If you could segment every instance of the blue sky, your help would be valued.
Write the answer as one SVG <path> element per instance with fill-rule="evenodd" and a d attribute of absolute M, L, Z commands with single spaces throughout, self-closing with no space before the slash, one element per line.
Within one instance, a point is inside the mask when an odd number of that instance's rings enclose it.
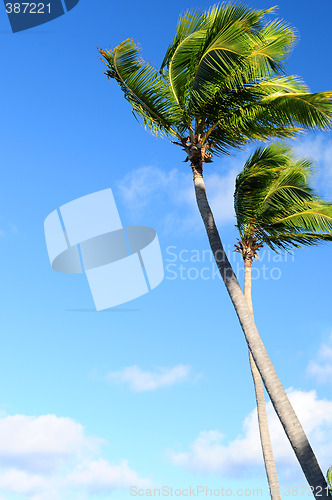
<path fill-rule="evenodd" d="M 144 58 L 159 67 L 181 11 L 191 7 L 208 8 L 210 2 L 188 3 L 181 0 L 161 4 L 148 0 L 115 2 L 82 0 L 70 13 L 38 28 L 13 35 L 3 7 L 0 13 L 1 89 L 1 165 L 0 204 L 1 258 L 0 441 L 0 500 L 78 500 L 131 499 L 130 487 L 182 489 L 200 486 L 216 489 L 262 488 L 268 498 L 255 421 L 255 403 L 244 338 L 229 299 L 211 261 L 207 241 L 194 201 L 190 168 L 178 148 L 145 132 L 136 122 L 118 87 L 106 80 L 96 47 L 113 47 L 129 36 L 141 43 Z M 288 390 L 324 471 L 332 462 L 332 391 L 331 248 L 327 245 L 277 258 L 266 251 L 255 265 L 253 297 L 257 325 L 284 387 Z M 124 224 L 152 226 L 158 233 L 165 264 L 165 279 L 159 287 L 134 301 L 97 314 L 84 276 L 54 273 L 49 263 L 42 226 L 47 215 L 67 201 L 111 187 Z M 330 25 L 332 9 L 330 1 L 307 2 L 279 0 L 278 15 L 297 28 L 300 37 L 287 65 L 287 73 L 301 75 L 313 92 L 332 88 Z M 232 207 L 234 180 L 251 148 L 228 158 L 218 159 L 206 168 L 206 185 L 223 240 L 241 280 L 241 259 L 232 252 L 236 237 Z M 318 168 L 315 183 L 320 194 L 332 199 L 332 133 L 306 134 L 293 143 L 299 153 L 315 157 Z M 283 486 L 306 486 L 305 482 L 268 404 L 278 469 Z M 247 6 L 266 9 L 276 2 L 252 0 Z"/>

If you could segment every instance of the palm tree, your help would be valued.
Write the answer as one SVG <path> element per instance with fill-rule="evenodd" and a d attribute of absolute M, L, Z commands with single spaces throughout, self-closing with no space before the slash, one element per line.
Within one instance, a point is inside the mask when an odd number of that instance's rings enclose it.
<path fill-rule="evenodd" d="M 105 74 L 119 84 L 136 117 L 143 120 L 144 126 L 157 135 L 164 135 L 185 150 L 192 171 L 197 204 L 204 223 L 212 252 L 237 314 L 247 342 L 276 412 L 279 417 L 309 484 L 321 499 L 320 493 L 322 488 L 326 488 L 326 481 L 300 424 L 290 404 L 262 342 L 239 284 L 224 250 L 206 195 L 203 174 L 203 164 L 211 162 L 212 156 L 226 154 L 230 148 L 239 148 L 253 140 L 262 140 L 272 137 L 288 138 L 296 136 L 301 127 L 327 129 L 332 120 L 332 92 L 310 93 L 306 86 L 299 78 L 292 76 L 281 76 L 285 55 L 290 51 L 295 38 L 294 31 L 281 21 L 263 22 L 263 15 L 272 11 L 255 11 L 238 4 L 221 4 L 205 12 L 188 11 L 179 20 L 174 39 L 167 51 L 159 72 L 140 58 L 137 44 L 131 39 L 127 39 L 112 50 L 98 49 L 107 67 Z"/>
<path fill-rule="evenodd" d="M 316 244 L 322 241 L 332 241 L 332 204 L 319 199 L 314 193 L 309 184 L 313 164 L 309 159 L 297 159 L 288 146 L 278 143 L 262 148 L 258 148 L 247 161 L 242 172 L 237 177 L 234 198 L 234 204 L 240 238 L 235 250 L 242 254 L 245 269 L 244 286 L 244 295 L 253 316 L 253 309 L 251 291 L 251 271 L 253 259 L 257 259 L 260 248 L 266 243 L 272 250 L 285 249 Z M 249 350 L 250 365 L 255 388 L 258 417 L 262 448 L 266 471 L 272 499 L 280 499 L 278 479 L 269 432 L 262 379 Z"/>

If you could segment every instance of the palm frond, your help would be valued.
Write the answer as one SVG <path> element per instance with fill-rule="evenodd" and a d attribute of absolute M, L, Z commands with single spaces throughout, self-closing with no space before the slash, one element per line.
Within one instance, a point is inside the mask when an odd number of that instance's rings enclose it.
<path fill-rule="evenodd" d="M 279 121 L 290 124 L 298 124 L 309 129 L 318 128 L 324 130 L 328 130 L 331 125 L 332 117 L 332 92 L 328 91 L 327 92 L 311 93 L 279 93 L 273 94 L 262 99 L 260 103 L 262 107 L 266 110 L 274 112 Z"/>
<path fill-rule="evenodd" d="M 308 179 L 311 173 L 313 162 L 308 159 L 301 160 L 303 161 L 294 162 L 291 168 L 287 168 L 283 171 L 280 171 L 278 177 L 267 191 L 262 201 L 262 210 L 278 210 L 281 204 L 283 209 L 290 204 L 301 204 L 313 199 L 314 195 L 313 189 L 308 184 Z"/>
<path fill-rule="evenodd" d="M 296 37 L 294 29 L 279 19 L 265 25 L 260 32 L 259 35 L 260 40 L 250 56 L 250 62 L 257 66 L 266 66 L 266 73 L 272 73 L 276 74 L 282 71 L 286 55 L 290 52 L 293 47 Z"/>
<path fill-rule="evenodd" d="M 263 173 L 278 169 L 279 170 L 287 165 L 289 161 L 289 156 L 292 150 L 287 144 L 275 142 L 265 147 L 258 147 L 245 163 L 243 170 L 244 174 L 240 173 L 237 178 L 237 183 L 245 183 L 246 176 L 256 175 L 257 171 Z M 268 169 L 265 168 L 268 164 Z"/>
<path fill-rule="evenodd" d="M 177 102 L 183 106 L 184 106 L 184 97 L 190 85 L 196 66 L 196 60 L 199 58 L 206 39 L 206 30 L 202 29 L 191 34 L 182 41 L 178 46 L 174 53 L 172 58 L 169 63 L 168 70 L 168 77 L 173 94 Z"/>
<path fill-rule="evenodd" d="M 332 231 L 332 213 L 331 206 L 313 206 L 309 203 L 300 208 L 303 210 L 293 210 L 290 214 L 286 214 L 285 216 L 277 217 L 272 221 L 274 226 L 278 228 L 281 226 L 292 229 L 296 227 L 300 227 L 305 230 L 310 231 Z"/>
<path fill-rule="evenodd" d="M 294 248 L 300 248 L 304 246 L 310 246 L 317 245 L 324 242 L 332 241 L 332 233 L 312 233 L 290 232 L 288 233 L 284 233 L 280 235 L 276 234 L 272 236 L 268 235 L 265 236 L 264 241 L 272 250 L 277 251 L 280 249 L 287 250 Z"/>
<path fill-rule="evenodd" d="M 262 97 L 266 97 L 275 95 L 279 92 L 284 93 L 308 93 L 308 88 L 306 84 L 297 76 L 291 75 L 281 76 L 272 78 L 264 79 L 254 85 L 251 86 L 251 91 Z"/>
<path fill-rule="evenodd" d="M 125 97 L 131 104 L 135 115 L 142 118 L 144 125 L 157 135 L 161 133 L 180 137 L 176 129 L 178 123 L 181 123 L 183 116 L 182 112 L 173 98 L 168 84 L 165 80 L 149 63 L 145 63 L 138 57 L 139 53 L 139 49 L 133 40 L 129 39 L 123 42 L 113 50 L 98 50 L 106 62 L 107 69 L 106 73 L 107 77 L 115 79 L 119 84 L 124 93 Z"/>
<path fill-rule="evenodd" d="M 224 29 L 220 32 L 206 48 L 196 66 L 196 70 L 192 86 L 193 90 L 199 91 L 201 87 L 207 83 L 218 85 L 219 81 L 225 79 L 236 68 L 241 66 L 243 73 L 245 67 L 241 64 L 246 56 L 250 53 L 251 46 L 247 27 L 242 23 L 234 23 Z"/>
<path fill-rule="evenodd" d="M 174 37 L 173 41 L 170 45 L 167 50 L 164 58 L 161 65 L 160 71 L 163 71 L 169 65 L 170 61 L 179 45 L 182 42 L 188 37 L 194 33 L 206 23 L 206 17 L 204 13 L 199 11 L 192 10 L 188 10 L 179 18 Z"/>

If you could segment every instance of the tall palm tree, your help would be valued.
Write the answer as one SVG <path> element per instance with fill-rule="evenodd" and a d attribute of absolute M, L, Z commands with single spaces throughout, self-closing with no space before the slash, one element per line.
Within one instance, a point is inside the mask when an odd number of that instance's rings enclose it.
<path fill-rule="evenodd" d="M 258 148 L 247 161 L 242 172 L 237 177 L 234 198 L 234 204 L 240 238 L 235 250 L 240 252 L 243 258 L 245 271 L 244 282 L 244 295 L 253 316 L 251 288 L 251 272 L 253 259 L 257 259 L 260 248 L 265 244 L 273 250 L 294 248 L 316 244 L 322 241 L 332 241 L 332 204 L 318 198 L 309 184 L 313 163 L 308 159 L 297 159 L 289 147 L 278 142 L 264 148 Z M 281 499 L 276 468 L 270 439 L 262 380 L 252 356 L 249 350 L 250 366 L 255 388 L 260 435 L 265 466 L 272 499 Z"/>
<path fill-rule="evenodd" d="M 275 137 L 294 137 L 302 127 L 327 129 L 332 119 L 332 92 L 310 93 L 306 86 L 299 78 L 292 76 L 282 76 L 283 60 L 292 47 L 295 38 L 294 31 L 281 21 L 264 22 L 263 15 L 272 11 L 255 11 L 238 4 L 221 4 L 205 12 L 188 11 L 179 20 L 174 39 L 167 51 L 159 72 L 139 57 L 139 50 L 133 39 L 127 39 L 112 50 L 98 49 L 107 67 L 105 74 L 119 84 L 136 117 L 142 119 L 144 126 L 157 135 L 164 135 L 184 149 L 192 170 L 197 204 L 204 223 L 212 252 L 237 314 L 247 342 L 271 400 L 309 483 L 321 499 L 320 489 L 326 488 L 326 482 L 301 426 L 290 404 L 262 342 L 239 284 L 223 248 L 210 206 L 207 200 L 203 176 L 203 164 L 211 161 L 212 155 L 224 155 L 231 147 L 240 148 L 247 142 Z"/>

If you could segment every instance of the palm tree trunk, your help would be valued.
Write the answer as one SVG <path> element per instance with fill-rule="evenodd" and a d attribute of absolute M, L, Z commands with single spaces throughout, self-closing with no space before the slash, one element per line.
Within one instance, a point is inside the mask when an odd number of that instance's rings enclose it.
<path fill-rule="evenodd" d="M 263 385 L 261 377 L 250 350 L 249 351 L 249 356 L 250 366 L 254 384 L 257 406 L 258 420 L 261 443 L 267 477 L 269 486 L 270 494 L 272 500 L 281 500 L 280 490 L 275 462 L 270 438 Z M 254 319 L 251 290 L 251 276 L 252 258 L 244 258 L 245 273 L 244 284 L 244 296 L 246 300 L 253 319 Z"/>
<path fill-rule="evenodd" d="M 260 337 L 241 289 L 237 279 L 225 252 L 217 229 L 211 209 L 207 200 L 202 170 L 202 163 L 192 164 L 193 176 L 197 204 L 205 226 L 211 249 L 220 273 L 233 304 L 250 350 L 275 410 L 279 418 L 302 469 L 315 497 L 319 500 L 332 497 L 329 492 L 326 481 L 311 447 L 300 423 L 279 380 L 272 363 L 267 353 L 264 345 Z"/>

